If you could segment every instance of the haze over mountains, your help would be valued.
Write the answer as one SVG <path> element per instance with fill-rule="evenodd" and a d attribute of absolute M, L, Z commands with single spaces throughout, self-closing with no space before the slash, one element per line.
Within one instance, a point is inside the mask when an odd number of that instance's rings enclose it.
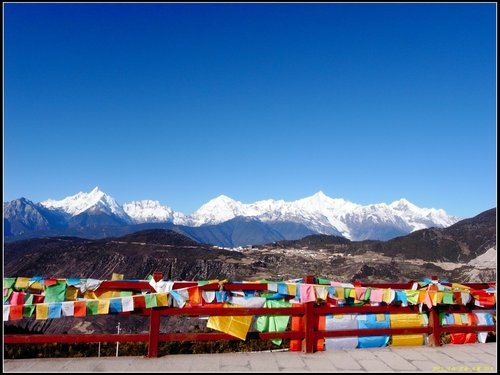
<path fill-rule="evenodd" d="M 405 199 L 401 199 L 390 204 L 380 203 L 363 206 L 338 198 L 330 198 L 320 191 L 312 196 L 290 202 L 270 199 L 245 204 L 223 195 L 211 200 L 189 215 L 176 211 L 153 200 L 132 201 L 123 205 L 97 187 L 88 193 L 81 192 L 60 200 L 46 200 L 37 204 L 24 197 L 4 203 L 4 240 L 9 241 L 43 236 L 62 235 L 79 236 L 89 238 L 102 238 L 123 235 L 145 229 L 171 229 L 184 234 L 198 242 L 226 247 L 233 247 L 262 244 L 285 240 L 295 240 L 311 234 L 321 234 L 341 236 L 353 241 L 372 240 L 387 240 L 425 228 L 446 228 L 460 220 L 441 209 L 429 208 L 420 208 Z"/>

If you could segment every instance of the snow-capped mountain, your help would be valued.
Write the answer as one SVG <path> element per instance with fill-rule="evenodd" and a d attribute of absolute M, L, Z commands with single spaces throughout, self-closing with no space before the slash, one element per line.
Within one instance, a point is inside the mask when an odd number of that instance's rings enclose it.
<path fill-rule="evenodd" d="M 200 242 L 214 243 L 220 240 L 224 245 L 238 243 L 236 236 L 243 236 L 243 226 L 253 224 L 256 245 L 268 240 L 287 239 L 297 239 L 307 233 L 315 233 L 342 236 L 352 241 L 358 241 L 367 239 L 386 240 L 422 229 L 432 227 L 445 228 L 455 223 L 461 219 L 448 215 L 443 209 L 427 208 L 420 208 L 403 198 L 390 204 L 380 203 L 363 206 L 340 198 L 335 199 L 327 196 L 321 191 L 309 197 L 289 202 L 282 200 L 269 199 L 246 204 L 223 195 L 214 198 L 189 215 L 177 212 L 155 200 L 134 201 L 121 205 L 97 187 L 88 193 L 81 192 L 60 200 L 49 199 L 39 203 L 25 204 L 26 199 L 4 203 L 4 215 L 8 228 L 25 228 L 23 231 L 12 230 L 11 236 L 43 228 L 49 231 L 78 228 L 78 234 L 92 226 L 94 236 L 110 234 L 110 228 L 128 226 L 128 230 L 133 230 L 136 225 L 164 225 L 182 227 L 181 230 Z M 33 213 L 35 209 L 38 216 L 37 225 L 33 224 Z M 238 220 L 238 235 L 233 233 L 236 229 L 234 220 Z M 261 222 L 262 226 L 255 226 L 256 221 Z M 261 238 L 254 228 L 259 228 Z M 57 217 L 57 225 L 51 222 Z M 105 226 L 107 231 L 98 229 Z M 119 233 L 123 233 L 126 229 L 120 229 Z M 62 223 L 67 220 L 66 228 Z"/>
<path fill-rule="evenodd" d="M 58 201 L 56 200 L 50 199 L 40 202 L 41 205 L 49 209 L 54 209 L 62 211 L 72 216 L 78 215 L 90 210 L 98 211 L 110 215 L 114 215 L 128 223 L 132 222 L 131 221 L 130 217 L 127 215 L 122 206 L 117 203 L 115 199 L 103 192 L 96 186 L 91 192 L 87 193 L 81 192 Z"/>
<path fill-rule="evenodd" d="M 153 200 L 144 200 L 140 201 L 133 201 L 129 203 L 125 203 L 123 206 L 124 210 L 131 219 L 136 223 L 159 222 L 173 222 L 174 218 L 174 212 L 171 208 L 161 205 L 159 201 Z"/>
<path fill-rule="evenodd" d="M 352 240 L 381 239 L 371 230 L 362 230 L 377 226 L 390 228 L 395 235 L 411 233 L 416 230 L 431 227 L 447 227 L 457 222 L 458 218 L 446 214 L 443 210 L 420 208 L 403 199 L 392 203 L 388 205 L 384 203 L 363 206 L 341 199 L 332 199 L 320 191 L 309 197 L 290 202 L 279 200 L 264 200 L 249 204 L 245 204 L 222 195 L 208 202 L 195 212 L 183 222 L 177 222 L 181 224 L 195 226 L 219 224 L 239 216 L 256 218 L 264 222 L 292 222 L 304 224 L 309 229 L 322 234 L 340 235 Z M 364 234 L 370 232 L 370 237 Z"/>
<path fill-rule="evenodd" d="M 210 224 L 218 224 L 240 216 L 250 217 L 255 215 L 250 214 L 243 203 L 234 200 L 224 195 L 223 195 L 211 200 L 202 206 L 189 217 L 186 218 L 185 222 L 179 222 L 179 224 L 194 226 L 198 226 Z"/>

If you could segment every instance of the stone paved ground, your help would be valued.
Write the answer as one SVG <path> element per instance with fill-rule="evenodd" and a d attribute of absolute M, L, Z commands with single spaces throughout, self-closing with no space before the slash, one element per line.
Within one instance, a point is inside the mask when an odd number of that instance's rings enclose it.
<path fill-rule="evenodd" d="M 4 360 L 3 372 L 35 373 L 40 372 L 136 372 L 171 372 L 216 373 L 225 372 L 229 373 L 254 372 L 268 373 L 277 372 L 351 372 L 431 372 L 476 373 L 497 372 L 497 347 L 496 343 L 481 343 L 458 345 L 447 345 L 439 347 L 422 346 L 414 347 L 394 347 L 333 350 L 308 354 L 300 352 L 290 352 L 284 351 L 264 352 L 207 354 L 186 354 L 170 355 L 157 358 L 135 357 L 105 357 L 83 358 L 28 359 Z"/>

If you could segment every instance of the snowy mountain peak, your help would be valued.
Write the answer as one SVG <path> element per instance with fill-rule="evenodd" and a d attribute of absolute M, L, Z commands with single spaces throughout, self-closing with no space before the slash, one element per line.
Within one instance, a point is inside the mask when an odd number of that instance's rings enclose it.
<path fill-rule="evenodd" d="M 321 189 L 320 191 L 319 191 L 313 195 L 313 197 L 317 197 L 318 199 L 322 199 L 326 197 L 327 197 Z"/>
<path fill-rule="evenodd" d="M 214 224 L 220 223 L 232 219 L 237 216 L 247 216 L 243 214 L 245 212 L 243 203 L 236 201 L 225 195 L 220 195 L 203 205 L 191 215 L 192 223 L 193 225 Z"/>
<path fill-rule="evenodd" d="M 230 204 L 237 201 L 225 195 L 219 195 L 219 196 L 209 201 L 208 203 L 210 203 L 210 202 L 219 204 L 220 203 Z"/>
<path fill-rule="evenodd" d="M 172 222 L 174 218 L 174 211 L 170 208 L 166 206 L 162 206 L 159 201 L 155 200 L 142 200 L 140 201 L 133 201 L 129 203 L 124 204 L 123 207 L 124 211 L 132 218 L 135 223 L 160 222 Z"/>
<path fill-rule="evenodd" d="M 80 192 L 72 196 L 67 197 L 61 200 L 57 200 L 49 199 L 40 203 L 43 207 L 61 210 L 73 216 L 81 213 L 93 208 L 98 208 L 102 211 L 112 214 L 129 221 L 128 215 L 124 211 L 123 209 L 113 198 L 102 191 L 97 186 L 88 193 Z"/>
<path fill-rule="evenodd" d="M 406 199 L 404 198 L 402 198 L 398 200 L 391 203 L 389 206 L 390 207 L 395 210 L 401 211 L 410 210 L 414 210 L 419 208 L 413 204 Z"/>
<path fill-rule="evenodd" d="M 291 203 L 295 206 L 299 207 L 308 211 L 312 211 L 321 212 L 325 214 L 329 211 L 334 210 L 338 213 L 344 210 L 344 208 L 347 204 L 348 209 L 353 209 L 356 205 L 341 198 L 334 199 L 328 196 L 321 191 L 319 191 L 313 195 L 308 197 L 297 200 Z"/>
<path fill-rule="evenodd" d="M 387 239 L 421 229 L 432 227 L 448 227 L 461 219 L 448 215 L 443 209 L 427 208 L 418 208 L 404 197 L 390 204 L 382 203 L 361 205 L 339 198 L 331 198 L 320 190 L 311 196 L 293 201 L 267 199 L 248 204 L 233 199 L 225 195 L 220 195 L 204 204 L 196 211 L 190 215 L 177 212 L 155 200 L 132 201 L 121 206 L 97 186 L 87 193 L 81 192 L 60 200 L 50 199 L 40 203 L 40 206 L 73 216 L 83 213 L 90 214 L 104 214 L 110 216 L 116 216 L 128 224 L 151 223 L 164 223 L 168 222 L 178 225 L 197 227 L 204 225 L 216 225 L 238 217 L 252 218 L 268 224 L 285 223 L 299 223 L 315 233 L 339 235 L 354 241 L 368 239 Z"/>

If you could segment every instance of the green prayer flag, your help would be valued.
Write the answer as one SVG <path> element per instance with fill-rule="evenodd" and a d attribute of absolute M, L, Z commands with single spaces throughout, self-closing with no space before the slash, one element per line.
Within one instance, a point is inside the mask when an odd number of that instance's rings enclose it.
<path fill-rule="evenodd" d="M 29 305 L 33 304 L 33 300 L 34 298 L 33 294 L 27 294 L 25 297 L 24 305 L 25 303 L 25 305 Z"/>
<path fill-rule="evenodd" d="M 410 304 L 417 305 L 418 303 L 419 291 L 417 290 L 405 290 L 405 293 L 407 298 L 407 302 Z"/>
<path fill-rule="evenodd" d="M 454 302 L 453 293 L 451 292 L 443 292 L 443 303 L 446 304 L 453 304 Z"/>
<path fill-rule="evenodd" d="M 284 332 L 287 328 L 289 322 L 290 316 L 286 315 L 282 316 L 272 315 L 264 315 L 257 318 L 255 324 L 257 331 L 262 332 Z M 286 307 L 290 307 L 292 303 L 282 300 L 266 300 L 263 306 L 269 308 Z M 276 338 L 278 339 L 270 339 L 275 345 L 279 345 L 282 343 L 282 339 Z"/>
<path fill-rule="evenodd" d="M 11 289 L 13 288 L 16 281 L 16 280 L 15 276 L 14 278 L 4 278 L 3 281 L 3 288 L 6 289 Z"/>
<path fill-rule="evenodd" d="M 350 296 L 350 292 L 352 288 L 346 287 L 344 287 L 344 295 L 345 299 L 349 298 Z"/>
<path fill-rule="evenodd" d="M 31 304 L 27 305 L 24 305 L 23 308 L 23 317 L 28 318 L 29 318 L 32 316 L 35 309 L 35 305 Z"/>
<path fill-rule="evenodd" d="M 370 300 L 371 293 L 371 289 L 369 288 L 368 287 L 365 291 L 364 297 L 363 300 L 366 301 Z"/>
<path fill-rule="evenodd" d="M 321 285 L 330 285 L 330 280 L 328 279 L 323 278 L 319 277 L 317 279 L 317 283 Z"/>
<path fill-rule="evenodd" d="M 144 295 L 146 308 L 150 308 L 155 307 L 157 306 L 157 302 L 156 295 L 154 294 L 146 294 Z"/>
<path fill-rule="evenodd" d="M 15 276 L 14 278 L 4 278 L 3 280 L 4 296 L 3 300 L 4 304 L 8 304 L 7 302 L 9 301 L 12 293 L 13 293 L 13 290 L 16 280 Z"/>
<path fill-rule="evenodd" d="M 66 280 L 58 280 L 55 284 L 46 287 L 45 292 L 45 296 L 44 303 L 59 302 L 64 302 L 65 300 L 66 288 L 67 285 Z"/>
<path fill-rule="evenodd" d="M 98 309 L 99 301 L 97 300 L 87 300 L 86 303 L 86 311 L 87 315 L 97 315 L 98 313 Z"/>

